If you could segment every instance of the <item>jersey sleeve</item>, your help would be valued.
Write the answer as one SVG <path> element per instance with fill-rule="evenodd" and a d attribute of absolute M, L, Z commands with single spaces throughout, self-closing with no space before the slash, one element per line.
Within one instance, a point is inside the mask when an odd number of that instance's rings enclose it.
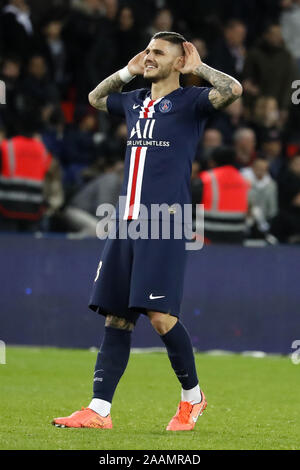
<path fill-rule="evenodd" d="M 125 117 L 124 103 L 124 93 L 120 93 L 116 92 L 117 93 L 112 93 L 108 95 L 107 100 L 107 107 L 109 114 L 118 115 L 118 116 Z"/>
<path fill-rule="evenodd" d="M 212 88 L 208 87 L 192 87 L 193 89 L 194 98 L 196 105 L 196 114 L 202 117 L 207 117 L 211 115 L 212 113 L 216 111 L 216 110 L 209 99 L 209 92 L 210 92 Z"/>

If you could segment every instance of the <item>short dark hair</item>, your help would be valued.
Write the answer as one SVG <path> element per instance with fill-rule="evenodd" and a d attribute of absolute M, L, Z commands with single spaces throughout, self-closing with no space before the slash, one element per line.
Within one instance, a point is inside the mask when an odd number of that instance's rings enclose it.
<path fill-rule="evenodd" d="M 280 23 L 279 23 L 275 21 L 268 21 L 266 22 L 265 22 L 263 30 L 263 34 L 267 34 L 270 30 L 273 27 L 277 27 L 281 28 L 281 27 Z"/>
<path fill-rule="evenodd" d="M 182 46 L 183 43 L 186 42 L 186 39 L 180 34 L 176 32 L 164 31 L 156 33 L 152 36 L 151 40 L 156 39 L 161 39 L 169 42 L 173 44 L 177 44 Z"/>
<path fill-rule="evenodd" d="M 252 164 L 253 164 L 258 161 L 263 161 L 268 162 L 268 160 L 265 154 L 261 153 L 259 153 L 253 161 Z"/>
<path fill-rule="evenodd" d="M 42 128 L 42 122 L 40 110 L 29 107 L 28 109 L 20 111 L 17 115 L 18 123 L 18 127 L 19 135 L 22 135 L 26 137 L 32 137 L 36 133 L 41 132 Z"/>
<path fill-rule="evenodd" d="M 241 26 L 239 25 L 245 26 L 245 25 L 242 20 L 236 19 L 231 19 L 225 23 L 225 25 L 224 29 L 226 30 L 234 28 L 237 26 Z"/>
<path fill-rule="evenodd" d="M 233 148 L 228 146 L 222 146 L 214 149 L 211 155 L 211 159 L 214 160 L 215 163 L 217 167 L 221 166 L 230 165 L 234 165 L 235 161 L 235 152 Z"/>

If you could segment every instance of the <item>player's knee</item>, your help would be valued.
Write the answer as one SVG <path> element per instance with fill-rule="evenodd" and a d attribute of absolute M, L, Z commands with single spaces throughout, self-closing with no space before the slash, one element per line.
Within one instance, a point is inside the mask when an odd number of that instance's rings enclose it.
<path fill-rule="evenodd" d="M 158 312 L 148 312 L 148 315 L 150 319 L 150 321 L 153 327 L 159 335 L 163 335 L 167 333 L 174 326 L 177 321 L 177 318 L 168 314 L 166 314 Z"/>
<path fill-rule="evenodd" d="M 107 315 L 106 317 L 105 326 L 108 327 L 125 330 L 128 331 L 133 331 L 135 324 L 124 318 L 111 315 Z"/>

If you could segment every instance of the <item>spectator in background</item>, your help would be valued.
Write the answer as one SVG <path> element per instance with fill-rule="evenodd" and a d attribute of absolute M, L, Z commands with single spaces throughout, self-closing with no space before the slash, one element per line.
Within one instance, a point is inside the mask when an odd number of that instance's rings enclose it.
<path fill-rule="evenodd" d="M 291 100 L 291 84 L 297 75 L 294 61 L 291 55 L 285 47 L 280 26 L 276 24 L 272 24 L 267 27 L 261 39 L 255 47 L 249 51 L 246 58 L 243 76 L 244 97 L 247 102 L 247 106 L 251 108 L 256 97 L 260 95 L 271 96 L 276 99 L 281 113 L 282 122 L 286 122 L 287 113 Z"/>
<path fill-rule="evenodd" d="M 102 35 L 100 31 L 95 40 L 94 44 L 88 49 L 88 53 L 86 54 L 85 69 L 85 74 L 78 91 L 78 100 L 81 105 L 86 102 L 86 96 L 88 95 L 88 91 L 105 78 L 111 74 L 114 69 L 114 64 L 119 60 L 118 55 L 118 48 L 113 36 L 108 36 Z"/>
<path fill-rule="evenodd" d="M 57 107 L 52 112 L 49 116 L 47 124 L 43 130 L 42 134 L 42 138 L 45 145 L 49 152 L 58 159 L 61 164 L 63 163 L 64 159 L 64 148 L 65 126 L 65 121 L 64 116 L 61 109 Z"/>
<path fill-rule="evenodd" d="M 31 57 L 27 66 L 27 72 L 23 81 L 21 90 L 26 108 L 31 111 L 33 116 L 36 113 L 41 114 L 43 121 L 46 121 L 53 110 L 59 103 L 59 92 L 49 76 L 46 62 L 43 56 L 38 54 Z"/>
<path fill-rule="evenodd" d="M 96 158 L 99 152 L 98 145 L 101 145 L 102 138 L 98 139 L 98 122 L 95 114 L 88 111 L 83 110 L 81 115 L 78 118 L 78 124 L 69 126 L 65 131 L 63 146 L 63 160 L 62 162 L 64 170 L 64 181 L 69 190 L 74 186 L 81 186 L 83 182 L 82 177 L 82 170 L 88 167 Z"/>
<path fill-rule="evenodd" d="M 279 110 L 277 101 L 274 97 L 260 96 L 255 102 L 253 116 L 250 121 L 252 129 L 255 131 L 257 139 L 258 146 L 260 146 L 262 138 L 267 131 L 272 130 L 276 130 L 280 127 Z"/>
<path fill-rule="evenodd" d="M 127 127 L 125 122 L 121 122 L 116 128 L 113 135 L 113 138 L 109 137 L 103 143 L 102 152 L 110 162 L 115 162 L 120 160 L 120 156 L 124 155 L 125 150 L 126 152 L 127 140 L 128 136 L 127 135 Z"/>
<path fill-rule="evenodd" d="M 10 137 L 18 133 L 20 124 L 18 114 L 22 105 L 21 94 L 21 60 L 14 57 L 6 57 L 3 62 L 0 71 L 0 80 L 4 81 L 6 86 L 6 106 L 0 107 L 0 119 L 2 124 L 5 128 L 7 137 Z"/>
<path fill-rule="evenodd" d="M 52 158 L 47 152 L 43 144 L 35 134 L 39 121 L 35 121 L 31 115 L 28 119 L 28 113 L 23 113 L 22 118 L 22 125 L 23 131 L 21 135 L 16 136 L 9 140 L 4 139 L 1 143 L 0 150 L 0 169 L 1 173 L 0 190 L 0 226 L 2 230 L 8 230 L 31 231 L 36 230 L 46 208 L 46 202 L 43 195 L 46 174 L 51 166 Z"/>
<path fill-rule="evenodd" d="M 0 146 L 2 142 L 6 137 L 6 135 L 4 127 L 2 127 L 1 123 L 1 119 L 0 122 Z"/>
<path fill-rule="evenodd" d="M 287 170 L 281 176 L 278 183 L 279 195 L 279 212 L 277 217 L 276 217 L 272 226 L 272 232 L 282 243 L 300 243 L 300 154 L 294 156 L 289 163 Z"/>
<path fill-rule="evenodd" d="M 152 23 L 148 29 L 146 33 L 146 38 L 142 41 L 145 43 L 149 42 L 153 35 L 161 31 L 173 31 L 174 18 L 172 13 L 170 9 L 168 8 L 162 8 L 157 12 Z"/>
<path fill-rule="evenodd" d="M 211 170 L 200 173 L 200 177 L 203 184 L 203 193 L 202 204 L 204 204 L 204 221 L 205 239 L 210 242 L 217 243 L 241 243 L 244 239 L 246 231 L 246 218 L 248 210 L 248 197 L 249 185 L 241 174 L 234 166 L 234 152 L 232 148 L 220 147 L 213 152 L 210 159 L 210 164 Z"/>
<path fill-rule="evenodd" d="M 209 2 L 205 2 L 197 0 L 193 0 L 189 2 L 185 2 L 181 0 L 166 0 L 164 3 L 170 8 L 180 23 L 181 24 L 186 24 L 185 29 L 182 33 L 186 33 L 186 29 L 190 30 L 192 34 L 191 35 L 195 37 L 200 31 L 203 38 L 210 43 L 215 40 L 217 36 L 220 36 L 220 25 L 223 19 L 223 11 L 228 9 L 225 0 L 210 0 Z"/>
<path fill-rule="evenodd" d="M 249 128 L 240 128 L 235 132 L 233 137 L 235 152 L 235 161 L 236 165 L 240 168 L 245 167 L 250 165 L 256 157 L 256 136 L 253 130 Z"/>
<path fill-rule="evenodd" d="M 209 161 L 211 155 L 214 150 L 222 145 L 223 141 L 221 132 L 218 129 L 208 128 L 204 132 L 202 141 L 199 145 L 196 154 L 196 159 L 206 168 Z"/>
<path fill-rule="evenodd" d="M 53 16 L 45 19 L 42 25 L 42 34 L 38 48 L 42 56 L 46 59 L 48 72 L 51 78 L 54 82 L 60 92 L 60 96 L 64 96 L 66 94 L 68 82 L 70 78 L 67 71 L 67 56 L 68 54 L 62 34 L 63 22 L 60 16 Z"/>
<path fill-rule="evenodd" d="M 97 208 L 102 204 L 109 204 L 116 207 L 121 189 L 123 178 L 124 162 L 118 161 L 105 169 L 105 172 L 92 180 L 73 196 L 66 207 L 63 214 L 64 222 L 68 225 L 67 230 L 73 232 L 94 237 L 101 234 L 96 232 L 96 227 L 99 220 L 96 216 Z M 113 214 L 109 211 L 105 217 L 109 217 Z"/>
<path fill-rule="evenodd" d="M 245 40 L 247 32 L 246 26 L 240 20 L 231 20 L 225 25 L 224 32 L 224 38 L 215 45 L 209 55 L 208 64 L 209 65 L 238 79 L 240 79 L 243 70 L 246 51 L 245 48 Z"/>
<path fill-rule="evenodd" d="M 284 171 L 285 167 L 285 160 L 283 156 L 282 150 L 282 136 L 280 132 L 276 129 L 270 128 L 272 129 L 266 129 L 264 133 L 261 136 L 261 142 L 260 153 L 269 163 L 269 172 L 273 179 L 277 181 L 280 174 Z"/>
<path fill-rule="evenodd" d="M 244 22 L 247 26 L 247 39 L 249 44 L 253 44 L 263 32 L 266 26 L 266 22 L 276 23 L 278 20 L 280 12 L 280 2 L 283 0 L 261 0 L 257 1 L 249 0 L 222 0 L 222 4 L 225 11 L 224 18 L 237 18 Z"/>
<path fill-rule="evenodd" d="M 248 224 L 251 238 L 258 238 L 265 237 L 269 232 L 272 221 L 277 214 L 278 208 L 278 204 L 277 200 L 278 196 L 277 191 L 277 185 L 270 176 L 269 172 L 269 162 L 265 159 L 259 156 L 254 161 L 250 167 L 244 168 L 241 171 L 242 175 L 248 180 L 251 185 L 251 188 L 248 195 L 249 211 Z"/>
<path fill-rule="evenodd" d="M 101 145 L 97 152 L 97 158 L 94 163 L 82 171 L 82 175 L 86 182 L 97 177 L 107 169 L 105 168 L 113 168 L 116 163 L 120 161 L 121 156 L 123 156 L 126 149 L 127 141 L 127 127 L 125 122 L 121 122 L 116 128 L 114 132 L 112 137 L 110 136 L 102 141 L 101 140 Z"/>
<path fill-rule="evenodd" d="M 140 49 L 141 40 L 139 31 L 136 27 L 135 23 L 135 19 L 133 10 L 128 6 L 126 6 L 121 8 L 118 14 L 117 21 L 117 27 L 115 35 L 115 41 L 117 45 L 117 52 L 116 63 L 114 69 L 118 70 L 124 67 L 128 62 Z"/>
<path fill-rule="evenodd" d="M 282 29 L 282 34 L 287 48 L 296 61 L 300 72 L 300 0 L 282 0 L 281 5 L 283 9 L 280 18 L 280 22 Z"/>
<path fill-rule="evenodd" d="M 119 7 L 119 0 L 103 0 L 103 2 L 105 9 L 105 16 L 111 21 L 115 21 L 115 19 L 116 19 Z"/>
<path fill-rule="evenodd" d="M 90 89 L 100 80 L 107 74 L 107 70 L 112 66 L 115 59 L 114 45 L 112 37 L 115 29 L 114 21 L 106 16 L 106 6 L 102 0 L 80 0 L 73 3 L 70 13 L 67 18 L 63 31 L 63 36 L 66 41 L 66 45 L 68 52 L 68 58 L 72 72 L 72 81 L 76 88 L 76 100 L 78 104 L 86 103 L 86 98 Z M 97 53 L 99 53 L 99 62 L 97 62 Z M 100 72 L 103 68 L 103 73 Z"/>
<path fill-rule="evenodd" d="M 98 31 L 101 30 L 103 35 L 111 34 L 112 30 L 112 22 L 106 15 L 106 7 L 103 0 L 73 0 L 64 30 L 64 34 L 68 42 L 72 56 L 78 65 L 82 64 L 82 56 L 89 48 L 92 44 L 95 37 Z M 78 57 L 73 56 L 73 53 L 78 55 Z"/>
<path fill-rule="evenodd" d="M 240 128 L 245 126 L 246 124 L 245 120 L 243 116 L 243 102 L 241 97 L 230 105 L 223 110 L 222 110 L 210 119 L 208 121 L 208 126 L 219 130 L 223 136 L 223 140 L 224 144 L 229 145 L 233 145 L 233 137 L 235 132 Z"/>
<path fill-rule="evenodd" d="M 2 9 L 0 17 L 0 27 L 1 33 L 5 46 L 5 54 L 8 54 L 20 57 L 26 60 L 32 52 L 34 41 L 34 30 L 30 15 L 30 9 L 26 1 L 27 0 L 10 0 L 6 6 Z"/>
<path fill-rule="evenodd" d="M 43 191 L 43 196 L 46 203 L 46 207 L 45 211 L 40 227 L 44 231 L 51 231 L 54 224 L 59 216 L 59 212 L 62 208 L 65 200 L 65 194 L 63 186 L 63 175 L 61 166 L 58 160 L 53 157 L 52 160 L 51 165 L 45 176 Z"/>
<path fill-rule="evenodd" d="M 191 41 L 193 43 L 197 50 L 202 60 L 203 60 L 204 62 L 208 55 L 207 45 L 205 41 L 202 39 L 198 37 L 194 37 Z"/>
<path fill-rule="evenodd" d="M 85 64 L 85 70 L 81 80 L 78 95 L 78 100 L 81 104 L 86 102 L 86 97 L 91 89 L 114 71 L 116 67 L 122 69 L 127 62 L 130 56 L 130 51 L 134 49 L 133 55 L 135 55 L 139 46 L 139 34 L 135 28 L 133 10 L 129 7 L 123 7 L 118 18 L 118 0 L 103 0 L 102 4 L 102 8 L 104 8 L 105 16 L 99 19 L 99 24 L 89 47 L 84 53 L 86 57 Z M 134 39 L 138 40 L 134 48 Z M 80 72 L 82 75 L 82 67 Z"/>

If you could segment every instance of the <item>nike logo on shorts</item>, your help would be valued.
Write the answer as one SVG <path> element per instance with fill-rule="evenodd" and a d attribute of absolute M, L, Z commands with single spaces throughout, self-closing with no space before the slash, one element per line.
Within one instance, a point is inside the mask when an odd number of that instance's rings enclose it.
<path fill-rule="evenodd" d="M 141 106 L 139 105 L 135 105 L 134 103 L 133 108 L 134 109 L 136 109 Z"/>
<path fill-rule="evenodd" d="M 155 296 L 151 293 L 149 297 L 150 300 L 160 299 L 161 298 L 165 298 L 165 296 Z"/>

